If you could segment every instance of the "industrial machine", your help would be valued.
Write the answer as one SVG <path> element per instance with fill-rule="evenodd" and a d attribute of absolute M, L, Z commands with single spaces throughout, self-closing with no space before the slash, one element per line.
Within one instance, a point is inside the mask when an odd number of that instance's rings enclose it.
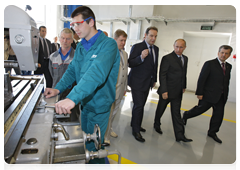
<path fill-rule="evenodd" d="M 4 158 L 7 163 L 24 164 L 42 164 L 65 163 L 88 163 L 90 159 L 101 158 L 107 157 L 107 155 L 115 154 L 119 155 L 118 164 L 121 160 L 121 154 L 117 151 L 109 151 L 101 149 L 101 132 L 99 126 L 95 125 L 93 134 L 87 134 L 82 131 L 80 122 L 77 113 L 74 119 L 70 119 L 70 115 L 57 115 L 54 110 L 54 105 L 58 100 L 58 96 L 49 99 L 45 99 L 43 93 L 45 84 L 43 75 L 19 76 L 12 76 L 5 72 L 4 77 Z M 38 58 L 38 51 L 39 33 L 34 20 L 23 10 L 15 6 L 6 6 L 4 13 L 4 30 L 8 31 L 10 42 L 18 60 L 18 63 L 9 61 L 4 61 L 4 67 L 18 67 L 22 70 L 36 70 Z M 85 141 L 92 141 L 95 143 L 96 151 L 88 151 L 85 146 Z"/>

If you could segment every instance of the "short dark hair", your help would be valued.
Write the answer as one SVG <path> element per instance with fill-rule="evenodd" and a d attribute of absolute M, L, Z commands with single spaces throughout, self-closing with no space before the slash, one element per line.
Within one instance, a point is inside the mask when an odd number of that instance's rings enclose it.
<path fill-rule="evenodd" d="M 70 28 L 72 31 L 74 36 L 76 33 L 72 27 Z"/>
<path fill-rule="evenodd" d="M 40 26 L 39 29 L 40 32 L 41 30 L 41 28 L 47 28 L 44 26 Z"/>
<path fill-rule="evenodd" d="M 158 30 L 155 26 L 151 26 L 147 28 L 145 34 L 146 32 L 147 36 L 150 30 L 154 30 L 158 32 Z"/>
<path fill-rule="evenodd" d="M 230 49 L 230 55 L 232 53 L 233 49 L 231 46 L 227 45 L 223 45 L 219 47 L 219 52 L 220 52 L 222 48 L 228 50 L 226 49 Z"/>
<path fill-rule="evenodd" d="M 117 30 L 116 30 L 114 34 L 114 38 L 119 38 L 122 34 L 122 36 L 127 38 L 127 34 L 125 33 L 126 32 L 120 29 L 119 29 Z"/>
<path fill-rule="evenodd" d="M 179 41 L 183 41 L 185 44 L 186 47 L 186 41 L 183 39 L 178 39 L 174 42 L 174 46 L 176 42 Z"/>
<path fill-rule="evenodd" d="M 71 17 L 72 18 L 73 18 L 81 14 L 83 19 L 85 20 L 86 19 L 90 17 L 92 17 L 94 21 L 94 27 L 96 30 L 96 21 L 95 16 L 93 12 L 89 7 L 85 6 L 81 6 L 77 8 L 72 12 Z M 90 19 L 86 21 L 89 25 L 90 20 Z"/>

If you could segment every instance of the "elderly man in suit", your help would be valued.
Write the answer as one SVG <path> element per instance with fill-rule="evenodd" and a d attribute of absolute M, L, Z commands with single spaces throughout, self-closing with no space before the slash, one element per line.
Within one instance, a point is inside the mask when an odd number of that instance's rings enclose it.
<path fill-rule="evenodd" d="M 154 128 L 158 133 L 162 134 L 162 131 L 160 127 L 161 123 L 160 120 L 169 102 L 171 103 L 171 112 L 173 125 L 175 136 L 177 142 L 183 141 L 184 142 L 190 142 L 193 140 L 185 138 L 184 131 L 184 126 L 181 117 L 180 110 L 181 106 L 182 96 L 185 91 L 186 87 L 186 78 L 188 58 L 182 54 L 186 47 L 186 43 L 184 39 L 177 39 L 174 43 L 173 48 L 174 46 L 174 51 L 171 53 L 163 57 L 161 62 L 160 69 L 159 78 L 160 82 L 160 86 L 157 92 L 158 92 L 159 96 L 159 100 L 155 116 L 154 123 Z"/>
<path fill-rule="evenodd" d="M 123 50 L 126 42 L 127 36 L 127 35 L 123 30 L 117 29 L 114 34 L 114 38 L 117 43 L 120 55 L 120 64 L 119 69 L 117 82 L 116 87 L 116 94 L 115 101 L 112 105 L 110 114 L 109 119 L 108 126 L 105 134 L 103 146 L 109 146 L 110 144 L 110 136 L 115 137 L 115 138 L 119 136 L 113 131 L 112 126 L 113 121 L 120 107 L 122 99 L 126 93 L 127 85 L 128 64 L 128 54 Z"/>
<path fill-rule="evenodd" d="M 222 140 L 218 138 L 216 134 L 219 130 L 224 116 L 224 109 L 228 96 L 229 89 L 230 73 L 232 68 L 231 64 L 227 63 L 226 61 L 230 56 L 233 49 L 227 45 L 221 45 L 218 52 L 218 57 L 212 60 L 207 61 L 203 66 L 198 80 L 196 94 L 199 101 L 198 106 L 193 107 L 191 110 L 184 112 L 183 117 L 183 121 L 186 126 L 187 120 L 188 119 L 199 115 L 205 112 L 212 107 L 213 109 L 212 116 L 210 122 L 210 126 L 208 132 L 208 136 L 214 139 L 217 143 L 222 143 Z"/>
<path fill-rule="evenodd" d="M 132 128 L 132 133 L 136 140 L 141 142 L 145 142 L 145 140 L 142 136 L 140 132 L 145 132 L 146 130 L 141 126 L 143 117 L 144 107 L 149 93 L 149 89 L 154 87 L 157 80 L 158 55 L 159 49 L 158 47 L 154 45 L 157 37 L 158 29 L 155 27 L 148 27 L 145 33 L 145 39 L 143 42 L 135 44 L 131 49 L 130 56 L 128 60 L 131 70 L 128 77 L 128 84 L 131 88 L 131 90 L 134 106 L 133 104 L 131 124 Z"/>

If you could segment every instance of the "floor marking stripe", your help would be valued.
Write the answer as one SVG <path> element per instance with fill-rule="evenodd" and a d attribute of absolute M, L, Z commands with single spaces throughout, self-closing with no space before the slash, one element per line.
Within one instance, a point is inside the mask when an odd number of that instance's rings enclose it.
<path fill-rule="evenodd" d="M 223 118 L 225 119 L 222 120 L 234 123 L 236 123 L 236 121 L 231 120 Z M 210 117 L 212 116 L 204 113 L 202 115 Z M 150 101 L 150 103 L 158 104 L 158 102 Z M 188 111 L 187 109 L 180 108 L 182 109 L 179 110 Z M 167 107 L 170 107 L 170 105 L 167 105 Z"/>
<path fill-rule="evenodd" d="M 121 157 L 121 164 L 126 166 L 134 170 L 151 170 L 147 168 L 146 168 L 143 166 L 129 160 L 125 158 Z M 118 162 L 118 155 L 114 154 L 116 155 L 108 155 L 108 159 L 109 158 L 117 162 Z"/>

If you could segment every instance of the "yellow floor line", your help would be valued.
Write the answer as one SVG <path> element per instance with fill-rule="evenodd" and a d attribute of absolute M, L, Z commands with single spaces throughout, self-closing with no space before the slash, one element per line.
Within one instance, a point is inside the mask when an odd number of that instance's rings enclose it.
<path fill-rule="evenodd" d="M 236 123 L 236 121 L 231 120 L 223 118 L 225 119 L 222 120 L 234 123 Z M 212 116 L 204 113 L 202 115 L 210 117 Z M 150 101 L 151 103 L 158 104 L 158 102 Z M 180 108 L 182 109 L 179 110 L 188 111 L 187 109 Z M 167 107 L 170 107 L 170 105 L 167 105 Z"/>
<path fill-rule="evenodd" d="M 143 166 L 129 160 L 125 158 L 121 157 L 121 164 L 126 166 L 134 170 L 151 170 L 147 168 L 146 168 Z M 109 158 L 117 162 L 118 162 L 118 155 L 108 155 L 108 159 Z"/>

